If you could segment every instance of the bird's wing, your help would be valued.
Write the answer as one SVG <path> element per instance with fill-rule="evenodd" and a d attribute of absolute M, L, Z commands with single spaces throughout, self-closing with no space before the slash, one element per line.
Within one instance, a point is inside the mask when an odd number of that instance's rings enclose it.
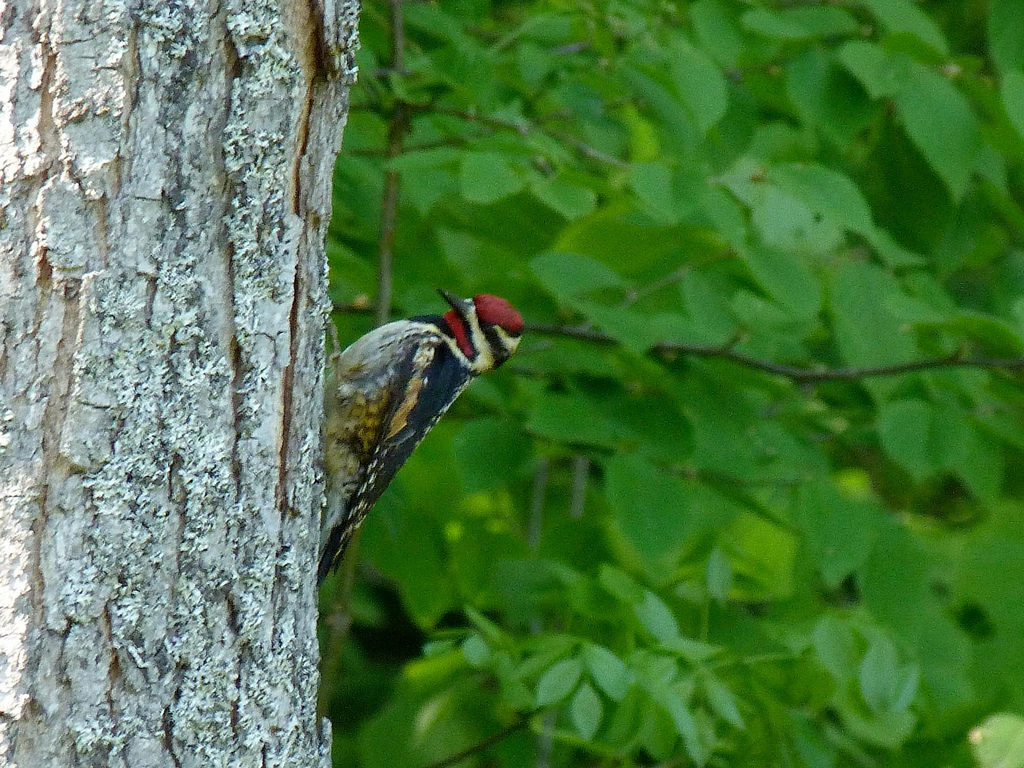
<path fill-rule="evenodd" d="M 470 376 L 438 335 L 385 326 L 359 340 L 334 362 L 326 396 L 335 399 L 327 405 L 327 441 L 328 507 L 323 526 L 319 572 L 321 582 L 340 557 L 348 538 L 392 480 L 396 472 L 469 381 Z"/>

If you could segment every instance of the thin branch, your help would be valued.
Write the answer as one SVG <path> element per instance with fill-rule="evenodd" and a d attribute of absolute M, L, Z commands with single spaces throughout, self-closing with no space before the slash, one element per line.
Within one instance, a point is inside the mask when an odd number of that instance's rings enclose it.
<path fill-rule="evenodd" d="M 392 70 L 400 73 L 404 71 L 405 28 L 402 7 L 402 0 L 390 0 L 391 29 L 392 45 Z"/>
<path fill-rule="evenodd" d="M 586 489 L 589 472 L 590 462 L 589 457 L 584 454 L 578 454 L 572 458 L 571 487 L 569 513 L 571 519 L 578 519 L 583 516 L 585 503 Z"/>
<path fill-rule="evenodd" d="M 397 221 L 398 197 L 401 177 L 397 170 L 390 168 L 386 173 L 382 204 L 377 287 L 377 311 L 376 320 L 378 325 L 385 324 L 390 316 L 395 235 Z M 405 33 L 402 0 L 391 0 L 392 66 L 394 70 L 400 72 L 404 70 L 404 47 Z M 392 160 L 402 153 L 405 136 L 409 128 L 409 107 L 402 101 L 398 99 L 389 129 L 388 156 Z"/>
<path fill-rule="evenodd" d="M 566 133 L 547 128 L 536 128 L 541 132 L 555 139 L 563 142 L 571 146 L 580 154 L 589 159 L 620 169 L 629 168 L 629 163 L 599 150 L 588 144 Z"/>
<path fill-rule="evenodd" d="M 728 346 L 707 345 L 665 341 L 653 344 L 650 350 L 661 355 L 674 355 L 683 354 L 697 357 L 721 359 L 749 368 L 785 377 L 801 383 L 849 380 L 880 376 L 892 376 L 932 369 L 951 368 L 978 368 L 990 370 L 1024 370 L 1024 357 L 1010 358 L 968 357 L 959 351 L 944 357 L 920 360 L 890 365 L 831 368 L 806 368 L 759 359 L 735 351 Z M 567 337 L 607 345 L 619 344 L 612 336 L 594 329 L 538 323 L 526 323 L 525 331 L 549 335 Z"/>
<path fill-rule="evenodd" d="M 853 380 L 865 378 L 894 376 L 921 371 L 951 368 L 972 368 L 996 371 L 1024 371 L 1024 357 L 1008 358 L 996 358 L 984 356 L 967 356 L 961 350 L 946 356 L 890 365 L 829 368 L 821 367 L 811 368 L 778 363 L 753 357 L 734 351 L 735 339 L 723 345 L 711 345 L 664 341 L 653 344 L 650 349 L 654 353 L 665 356 L 684 355 L 702 358 L 720 359 L 748 368 L 788 378 L 798 383 L 814 383 Z M 613 336 L 592 328 L 528 322 L 523 327 L 527 333 L 569 338 L 610 346 L 621 345 Z M 342 305 L 335 309 L 347 313 L 367 313 L 373 310 L 362 306 Z"/>
<path fill-rule="evenodd" d="M 515 733 L 527 727 L 535 713 L 530 713 L 487 738 L 459 752 L 422 767 L 426 768 L 446 768 L 453 766 L 474 755 L 486 749 L 499 743 Z"/>

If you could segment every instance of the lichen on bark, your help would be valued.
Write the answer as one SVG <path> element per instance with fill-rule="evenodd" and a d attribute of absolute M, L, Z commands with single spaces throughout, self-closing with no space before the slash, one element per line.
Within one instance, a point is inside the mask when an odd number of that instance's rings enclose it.
<path fill-rule="evenodd" d="M 16 766 L 211 766 L 328 765 L 329 734 L 316 717 L 315 552 L 322 485 L 318 474 L 325 291 L 323 239 L 329 217 L 331 172 L 347 110 L 356 2 L 345 2 L 328 24 L 317 22 L 319 6 L 265 2 L 120 2 L 84 0 L 6 4 L 0 4 L 0 515 L 0 764 Z M 317 37 L 339 28 L 345 32 L 332 48 Z"/>

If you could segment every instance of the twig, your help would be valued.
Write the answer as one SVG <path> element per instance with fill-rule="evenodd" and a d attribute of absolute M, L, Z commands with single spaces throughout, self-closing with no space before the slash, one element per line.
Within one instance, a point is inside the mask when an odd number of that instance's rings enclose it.
<path fill-rule="evenodd" d="M 586 491 L 590 463 L 589 457 L 581 453 L 572 458 L 572 475 L 569 511 L 570 518 L 577 519 L 582 518 L 584 510 Z"/>
<path fill-rule="evenodd" d="M 400 181 L 400 174 L 396 169 L 391 168 L 386 172 L 382 204 L 377 287 L 377 307 L 376 322 L 380 326 L 388 321 L 391 307 L 394 249 Z M 392 68 L 399 72 L 404 71 L 404 44 L 405 36 L 402 0 L 391 0 Z M 388 156 L 392 160 L 402 153 L 404 140 L 409 127 L 408 105 L 398 99 L 389 129 Z"/>
<path fill-rule="evenodd" d="M 500 742 L 529 725 L 531 719 L 535 713 L 530 713 L 487 738 L 459 752 L 422 767 L 426 768 L 446 768 L 453 766 L 474 755 Z"/>
<path fill-rule="evenodd" d="M 966 357 L 959 351 L 944 357 L 920 360 L 891 365 L 831 368 L 806 368 L 759 359 L 734 351 L 728 346 L 706 345 L 664 341 L 653 344 L 650 350 L 661 355 L 682 354 L 699 357 L 722 359 L 746 367 L 785 377 L 803 383 L 849 380 L 879 376 L 892 376 L 931 369 L 950 368 L 979 368 L 991 370 L 1024 370 L 1024 357 L 1010 358 Z M 608 345 L 614 345 L 618 343 L 612 336 L 594 329 L 538 323 L 527 323 L 524 328 L 527 332 L 566 337 Z"/>
<path fill-rule="evenodd" d="M 894 376 L 921 371 L 948 368 L 971 368 L 1011 371 L 1024 370 L 1024 357 L 1008 358 L 996 358 L 981 356 L 967 356 L 961 351 L 942 357 L 889 365 L 830 368 L 809 368 L 773 362 L 745 355 L 731 349 L 736 341 L 732 340 L 724 345 L 709 345 L 664 341 L 653 344 L 650 350 L 659 355 L 685 355 L 702 358 L 721 359 L 745 367 L 788 378 L 799 383 L 854 380 L 871 377 Z M 566 326 L 544 323 L 525 323 L 524 330 L 529 333 L 570 338 L 605 345 L 616 346 L 620 343 L 607 333 L 588 327 Z M 362 306 L 340 305 L 335 310 L 350 313 L 365 313 L 373 310 Z"/>

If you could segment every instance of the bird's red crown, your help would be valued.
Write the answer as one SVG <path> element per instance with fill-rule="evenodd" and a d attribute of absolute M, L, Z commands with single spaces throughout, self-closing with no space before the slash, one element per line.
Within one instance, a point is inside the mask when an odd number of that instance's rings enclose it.
<path fill-rule="evenodd" d="M 489 294 L 479 294 L 474 297 L 474 302 L 479 320 L 484 323 L 495 325 L 514 335 L 521 335 L 524 325 L 524 320 L 520 313 L 505 299 Z"/>

